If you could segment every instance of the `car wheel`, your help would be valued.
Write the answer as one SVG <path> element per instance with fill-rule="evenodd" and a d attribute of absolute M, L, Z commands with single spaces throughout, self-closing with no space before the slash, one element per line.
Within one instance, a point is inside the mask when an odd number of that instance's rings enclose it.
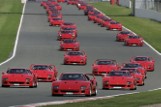
<path fill-rule="evenodd" d="M 98 91 L 97 90 L 96 88 L 95 90 L 95 94 L 94 92 L 93 96 L 96 96 Z"/>
<path fill-rule="evenodd" d="M 10 86 L 2 85 L 0 86 L 3 87 L 8 87 Z"/>
<path fill-rule="evenodd" d="M 89 97 L 92 95 L 92 88 L 90 86 L 89 94 L 85 95 Z"/>
<path fill-rule="evenodd" d="M 38 84 L 37 80 L 34 87 L 37 88 Z"/>
<path fill-rule="evenodd" d="M 35 86 L 35 82 L 32 82 L 32 85 L 28 87 L 30 88 L 34 88 Z"/>

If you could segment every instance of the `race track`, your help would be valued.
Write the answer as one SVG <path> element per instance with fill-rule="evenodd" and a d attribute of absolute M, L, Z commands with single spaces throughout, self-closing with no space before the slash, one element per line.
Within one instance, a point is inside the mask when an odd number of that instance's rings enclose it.
<path fill-rule="evenodd" d="M 26 5 L 25 13 L 20 34 L 16 55 L 12 60 L 5 64 L 0 67 L 1 72 L 13 67 L 16 68 L 28 68 L 32 64 L 53 64 L 57 67 L 59 74 L 62 72 L 72 71 L 75 72 L 91 72 L 92 70 L 91 66 L 93 62 L 97 59 L 101 59 L 105 58 L 110 59 L 115 59 L 120 64 L 129 61 L 130 57 L 138 55 L 146 55 L 154 57 L 156 61 L 156 67 L 154 72 L 148 72 L 148 77 L 145 81 L 145 86 L 140 86 L 136 88 L 138 89 L 134 91 L 122 90 L 102 90 L 102 82 L 101 77 L 97 77 L 98 85 L 98 96 L 107 96 L 126 93 L 133 92 L 140 92 L 149 90 L 161 87 L 161 77 L 160 79 L 161 73 L 160 71 L 161 67 L 161 57 L 153 51 L 149 47 L 145 45 L 142 47 L 127 47 L 123 46 L 123 43 L 115 41 L 115 37 L 118 31 L 109 31 L 104 28 L 97 25 L 87 20 L 87 16 L 84 16 L 83 11 L 79 11 L 76 7 L 71 5 L 61 4 L 63 8 L 62 12 L 63 14 L 63 19 L 68 22 L 73 22 L 77 24 L 78 30 L 78 39 L 77 39 L 80 43 L 81 48 L 87 52 L 88 60 L 86 66 L 68 65 L 63 65 L 63 58 L 64 52 L 59 50 L 59 42 L 56 40 L 59 27 L 51 27 L 47 21 L 47 16 L 44 9 L 40 6 L 40 2 L 28 2 Z M 55 101 L 71 99 L 84 98 L 84 97 L 65 96 L 61 97 L 51 97 L 51 83 L 39 83 L 38 88 L 0 88 L 0 107 L 6 107 L 16 105 L 20 105 L 34 103 L 50 101 Z"/>

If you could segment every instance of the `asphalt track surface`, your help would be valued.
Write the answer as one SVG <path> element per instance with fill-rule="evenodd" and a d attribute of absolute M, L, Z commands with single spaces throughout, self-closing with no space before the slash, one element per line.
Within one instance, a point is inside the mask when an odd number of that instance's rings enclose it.
<path fill-rule="evenodd" d="M 47 21 L 47 16 L 43 7 L 41 7 L 39 2 L 27 2 L 25 12 L 17 48 L 16 56 L 12 60 L 5 64 L 0 67 L 1 72 L 13 67 L 16 68 L 29 68 L 30 64 L 53 64 L 57 67 L 59 74 L 62 72 L 91 72 L 92 70 L 91 66 L 93 62 L 97 59 L 104 59 L 102 58 L 115 59 L 120 64 L 124 62 L 129 62 L 130 57 L 140 55 L 146 55 L 154 57 L 156 61 L 156 67 L 154 72 L 148 72 L 148 77 L 145 81 L 145 86 L 138 86 L 137 90 L 133 91 L 123 90 L 102 90 L 102 81 L 101 77 L 97 77 L 98 85 L 98 96 L 108 96 L 112 95 L 123 94 L 133 92 L 141 92 L 154 89 L 161 87 L 161 77 L 160 79 L 161 73 L 160 71 L 161 67 L 161 57 L 152 50 L 152 49 L 145 45 L 142 47 L 129 47 L 123 46 L 123 43 L 115 41 L 115 37 L 118 31 L 109 31 L 104 28 L 97 25 L 87 20 L 87 16 L 84 16 L 83 11 L 78 10 L 75 6 L 63 4 L 61 4 L 63 8 L 62 12 L 63 14 L 63 19 L 68 22 L 73 22 L 77 24 L 78 30 L 78 40 L 81 45 L 81 49 L 86 51 L 88 59 L 87 65 L 83 66 L 71 65 L 63 65 L 63 58 L 64 52 L 59 50 L 59 42 L 56 40 L 59 27 L 51 27 Z M 14 87 L 8 88 L 0 88 L 0 107 L 6 107 L 15 105 L 19 105 L 50 101 L 59 101 L 72 99 L 85 98 L 85 97 L 72 96 L 54 97 L 51 96 L 51 83 L 39 83 L 38 88 L 24 88 L 20 87 L 12 88 Z"/>

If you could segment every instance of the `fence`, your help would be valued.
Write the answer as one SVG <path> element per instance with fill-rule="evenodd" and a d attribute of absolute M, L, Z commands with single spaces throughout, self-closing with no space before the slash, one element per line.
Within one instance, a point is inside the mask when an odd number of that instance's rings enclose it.
<path fill-rule="evenodd" d="M 144 9 L 149 10 L 153 10 L 159 12 L 161 12 L 161 0 L 136 0 L 136 8 Z"/>

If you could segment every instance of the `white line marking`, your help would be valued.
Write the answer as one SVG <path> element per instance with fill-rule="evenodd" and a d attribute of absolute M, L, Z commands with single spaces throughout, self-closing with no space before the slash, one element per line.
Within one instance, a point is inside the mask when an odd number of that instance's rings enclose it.
<path fill-rule="evenodd" d="M 21 17 L 20 22 L 17 33 L 14 47 L 13 53 L 11 57 L 4 61 L 5 62 L 0 63 L 0 67 L 1 66 L 6 63 L 13 59 L 15 57 L 17 49 L 18 42 L 21 28 L 24 16 L 25 9 L 26 5 L 26 3 L 24 3 L 24 4 Z"/>

